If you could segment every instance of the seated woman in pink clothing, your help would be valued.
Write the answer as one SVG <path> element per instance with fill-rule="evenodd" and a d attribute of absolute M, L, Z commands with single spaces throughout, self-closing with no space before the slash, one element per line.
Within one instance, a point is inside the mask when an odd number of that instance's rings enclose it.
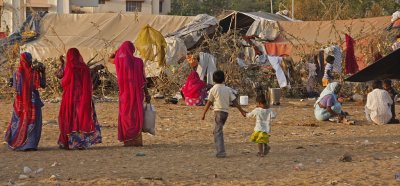
<path fill-rule="evenodd" d="M 197 72 L 196 71 L 192 71 L 189 75 L 187 80 L 185 84 L 182 88 L 182 92 L 185 100 L 186 105 L 191 106 L 201 106 L 205 104 L 205 99 L 207 96 L 207 84 L 203 81 L 200 78 Z"/>

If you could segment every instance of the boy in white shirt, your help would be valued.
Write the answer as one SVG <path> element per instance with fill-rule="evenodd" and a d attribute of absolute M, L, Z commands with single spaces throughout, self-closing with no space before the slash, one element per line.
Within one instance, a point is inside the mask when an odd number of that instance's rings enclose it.
<path fill-rule="evenodd" d="M 276 116 L 276 113 L 271 110 L 273 109 L 270 109 L 265 96 L 263 95 L 258 95 L 256 99 L 257 104 L 258 102 L 257 108 L 256 108 L 251 112 L 246 114 L 247 117 L 251 117 L 256 118 L 256 123 L 253 134 L 251 135 L 250 140 L 250 141 L 258 144 L 258 148 L 259 152 L 258 152 L 257 156 L 262 157 L 268 153 L 270 148 L 268 145 L 269 141 L 269 133 L 271 132 L 271 128 L 270 125 L 272 121 Z"/>
<path fill-rule="evenodd" d="M 232 88 L 228 87 L 223 84 L 225 80 L 225 76 L 223 71 L 217 70 L 219 71 L 214 72 L 213 76 L 213 80 L 216 84 L 210 89 L 209 94 L 208 101 L 206 105 L 202 117 L 203 121 L 207 112 L 213 103 L 214 108 L 215 118 L 215 128 L 213 133 L 214 135 L 214 140 L 217 152 L 216 157 L 219 158 L 225 158 L 226 154 L 224 145 L 223 128 L 226 121 L 228 117 L 228 112 L 230 103 L 232 102 L 234 106 L 238 108 L 244 117 L 245 116 L 245 112 L 240 106 L 237 102 L 236 96 L 233 93 Z"/>

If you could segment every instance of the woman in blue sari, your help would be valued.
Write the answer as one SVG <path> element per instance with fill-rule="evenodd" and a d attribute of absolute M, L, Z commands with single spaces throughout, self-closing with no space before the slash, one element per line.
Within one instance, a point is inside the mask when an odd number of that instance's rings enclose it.
<path fill-rule="evenodd" d="M 314 113 L 317 120 L 322 121 L 326 121 L 333 117 L 337 116 L 339 121 L 341 121 L 344 117 L 343 115 L 341 103 L 339 102 L 337 98 L 337 94 L 340 92 L 341 86 L 338 82 L 333 82 L 328 84 L 326 88 L 321 92 L 320 96 L 316 102 L 314 106 L 315 108 Z"/>
<path fill-rule="evenodd" d="M 32 67 L 32 55 L 26 52 L 21 54 L 19 67 L 17 72 L 13 76 L 13 86 L 16 90 L 16 94 L 13 106 L 14 108 L 11 121 L 7 129 L 5 140 L 11 149 L 24 151 L 29 150 L 37 150 L 41 135 L 42 125 L 42 115 L 41 108 L 44 106 L 39 96 L 38 88 L 43 88 L 46 86 L 45 75 L 45 70 L 44 66 L 39 66 L 35 71 Z"/>

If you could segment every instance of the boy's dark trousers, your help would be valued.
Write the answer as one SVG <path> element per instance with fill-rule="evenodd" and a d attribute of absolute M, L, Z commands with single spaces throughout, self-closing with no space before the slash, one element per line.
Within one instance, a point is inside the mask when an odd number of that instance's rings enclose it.
<path fill-rule="evenodd" d="M 215 111 L 215 128 L 213 133 L 214 135 L 214 140 L 217 152 L 216 156 L 219 157 L 224 157 L 226 156 L 224 144 L 223 129 L 224 125 L 227 120 L 228 116 L 228 114 L 227 112 L 219 111 Z"/>

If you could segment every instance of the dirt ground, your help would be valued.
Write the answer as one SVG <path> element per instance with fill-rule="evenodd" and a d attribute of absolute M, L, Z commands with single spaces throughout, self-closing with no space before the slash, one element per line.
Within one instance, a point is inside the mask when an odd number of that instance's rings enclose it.
<path fill-rule="evenodd" d="M 285 99 L 280 106 L 273 107 L 279 117 L 273 121 L 270 141 L 271 151 L 265 158 L 256 157 L 257 146 L 247 140 L 254 129 L 255 120 L 243 118 L 236 109 L 232 109 L 224 130 L 227 153 L 227 159 L 216 159 L 212 133 L 213 125 L 213 114 L 209 111 L 206 121 L 199 120 L 203 107 L 188 107 L 181 104 L 169 106 L 162 101 L 156 102 L 157 114 L 157 136 L 144 135 L 144 147 L 123 147 L 117 139 L 117 118 L 118 102 L 96 103 L 97 113 L 102 127 L 103 143 L 86 150 L 67 151 L 59 149 L 56 143 L 59 135 L 57 123 L 51 122 L 58 119 L 59 103 L 47 103 L 43 109 L 44 125 L 39 150 L 34 152 L 16 152 L 9 150 L 1 137 L 0 152 L 0 185 L 10 184 L 41 185 L 400 185 L 400 180 L 396 182 L 395 175 L 400 173 L 400 125 L 392 125 L 378 126 L 367 123 L 363 118 L 363 105 L 347 102 L 344 109 L 351 114 L 350 118 L 357 121 L 354 126 L 325 122 L 317 122 L 313 116 L 312 101 L 304 101 Z M 0 100 L 0 130 L 3 137 L 11 115 L 11 100 Z M 42 172 L 30 175 L 28 179 L 19 179 L 25 166 L 35 170 L 43 168 Z M 352 157 L 352 162 L 342 162 L 338 160 L 346 153 Z M 254 105 L 244 108 L 250 111 Z M 56 178 L 50 179 L 53 174 Z M 137 156 L 138 153 L 145 156 Z"/>

